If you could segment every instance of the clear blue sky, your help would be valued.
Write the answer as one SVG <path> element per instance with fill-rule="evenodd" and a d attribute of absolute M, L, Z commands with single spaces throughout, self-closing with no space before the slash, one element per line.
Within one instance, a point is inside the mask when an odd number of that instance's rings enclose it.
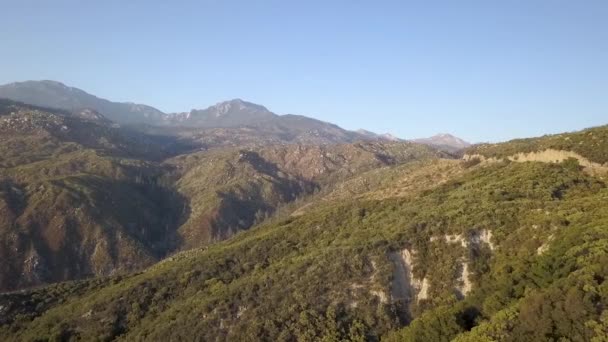
<path fill-rule="evenodd" d="M 148 104 L 168 112 L 201 108 L 229 98 L 240 98 L 265 105 L 274 112 L 303 114 L 333 122 L 350 129 L 364 128 L 379 132 L 390 132 L 406 139 L 447 131 L 471 141 L 493 141 L 571 130 L 608 123 L 608 1 L 519 0 L 497 1 L 356 1 L 268 0 L 164 1 L 2 0 L 0 27 L 0 83 L 36 79 L 58 80 L 104 98 Z"/>

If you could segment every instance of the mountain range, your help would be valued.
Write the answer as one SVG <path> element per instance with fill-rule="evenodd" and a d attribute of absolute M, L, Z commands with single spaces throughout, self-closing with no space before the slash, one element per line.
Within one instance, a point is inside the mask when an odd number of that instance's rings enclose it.
<path fill-rule="evenodd" d="M 263 341 L 604 341 L 608 333 L 608 126 L 493 144 L 471 145 L 448 134 L 410 141 L 363 131 L 354 132 L 303 116 L 273 114 L 262 106 L 235 99 L 205 109 L 167 115 L 149 106 L 110 102 L 52 81 L 20 83 L 1 87 L 0 114 L 0 341 L 159 341 L 164 340 Z"/>
<path fill-rule="evenodd" d="M 317 144 L 351 143 L 361 140 L 379 140 L 396 141 L 400 139 L 388 134 L 376 134 L 365 130 L 349 131 L 332 124 L 300 115 L 277 115 L 263 106 L 238 99 L 218 103 L 205 109 L 194 109 L 188 112 L 176 113 L 165 113 L 151 106 L 131 103 L 119 103 L 99 98 L 77 88 L 67 86 L 59 82 L 46 80 L 18 82 L 0 86 L 0 97 L 33 105 L 59 109 L 75 112 L 91 110 L 118 124 L 131 126 L 149 132 L 178 136 L 191 140 L 195 140 L 209 147 L 218 146 L 226 146 L 261 145 L 287 143 Z M 430 140 L 429 144 L 451 151 L 455 151 L 469 145 L 455 138 L 449 141 L 444 139 L 440 144 Z"/>
<path fill-rule="evenodd" d="M 33 105 L 73 111 L 79 111 L 85 109 L 91 109 L 103 114 L 107 118 L 118 123 L 124 124 L 139 123 L 155 123 L 162 122 L 167 115 L 156 108 L 144 105 L 131 103 L 118 103 L 99 98 L 77 88 L 67 86 L 62 83 L 55 81 L 45 80 L 43 81 L 29 81 L 12 83 L 0 86 L 0 98 L 9 99 Z"/>
<path fill-rule="evenodd" d="M 442 133 L 443 134 L 438 134 L 428 138 L 414 139 L 413 142 L 419 143 L 431 146 L 453 152 L 459 151 L 471 146 L 471 143 L 463 140 L 450 134 Z"/>
<path fill-rule="evenodd" d="M 227 238 L 239 231 L 246 230 L 262 218 L 272 215 L 280 205 L 329 187 L 337 181 L 372 168 L 398 164 L 442 154 L 429 148 L 414 144 L 383 141 L 367 141 L 354 144 L 310 145 L 245 146 L 202 149 L 194 142 L 185 143 L 181 138 L 146 134 L 128 127 L 117 126 L 103 117 L 88 110 L 73 112 L 32 106 L 7 100 L 0 100 L 0 183 L 4 185 L 4 221 L 0 228 L 6 238 L 0 248 L 6 269 L 0 272 L 0 289 L 5 290 L 92 275 L 106 275 L 116 271 L 137 269 L 178 250 L 196 247 Z M 139 217 L 130 217 L 133 212 L 139 213 Z"/>

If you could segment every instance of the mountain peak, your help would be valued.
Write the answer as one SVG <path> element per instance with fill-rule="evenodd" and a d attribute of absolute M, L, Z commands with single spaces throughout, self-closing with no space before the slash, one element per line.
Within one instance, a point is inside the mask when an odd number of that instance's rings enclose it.
<path fill-rule="evenodd" d="M 413 142 L 419 143 L 432 146 L 449 151 L 455 151 L 460 150 L 467 147 L 471 145 L 470 143 L 451 134 L 447 133 L 440 133 L 428 138 L 414 139 Z"/>
<path fill-rule="evenodd" d="M 42 81 L 37 81 L 41 84 L 59 87 L 64 88 L 71 88 L 61 82 L 53 80 L 40 80 Z M 25 81 L 28 82 L 38 82 L 36 81 Z"/>
<path fill-rule="evenodd" d="M 220 102 L 208 108 L 208 110 L 212 111 L 215 115 L 217 117 L 224 115 L 229 112 L 237 111 L 242 112 L 254 113 L 259 112 L 270 112 L 266 107 L 253 103 L 245 101 L 239 98 L 236 98 L 231 100 Z"/>
<path fill-rule="evenodd" d="M 234 127 L 257 123 L 278 116 L 271 112 L 266 107 L 251 102 L 245 101 L 239 98 L 220 102 L 205 109 L 193 109 L 189 112 L 171 114 L 169 119 L 172 124 L 193 125 L 199 127 L 211 128 L 224 127 Z"/>

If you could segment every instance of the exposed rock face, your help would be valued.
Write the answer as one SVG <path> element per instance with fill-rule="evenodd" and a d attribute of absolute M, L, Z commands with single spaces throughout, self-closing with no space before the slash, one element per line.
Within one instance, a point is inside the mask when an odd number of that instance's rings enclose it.
<path fill-rule="evenodd" d="M 608 165 L 604 164 L 605 165 L 593 162 L 582 156 L 574 152 L 570 151 L 550 149 L 542 151 L 526 153 L 518 153 L 505 158 L 513 162 L 532 162 L 555 163 L 560 163 L 571 158 L 576 159 L 580 165 L 590 172 L 599 172 L 603 173 L 608 172 Z M 500 159 L 493 157 L 488 157 L 478 154 L 465 154 L 462 159 L 466 161 L 474 159 L 478 159 L 482 162 L 487 163 L 492 163 L 499 162 Z"/>
<path fill-rule="evenodd" d="M 394 302 L 401 301 L 408 304 L 414 301 L 419 301 L 428 298 L 428 280 L 425 278 L 421 280 L 414 277 L 413 272 L 413 253 L 408 249 L 404 249 L 400 252 L 393 252 L 389 256 L 394 265 L 393 283 L 391 287 L 391 297 Z"/>
<path fill-rule="evenodd" d="M 389 258 L 393 264 L 393 274 L 391 288 L 391 302 L 394 303 L 400 317 L 403 321 L 408 322 L 413 318 L 411 312 L 411 304 L 417 303 L 428 298 L 429 284 L 428 280 L 425 276 L 422 280 L 414 277 L 413 270 L 413 260 L 415 252 L 406 248 L 398 252 L 393 252 L 389 254 Z"/>
<path fill-rule="evenodd" d="M 393 282 L 391 288 L 391 298 L 393 302 L 401 302 L 408 304 L 426 299 L 428 299 L 429 283 L 428 278 L 419 279 L 415 278 L 413 272 L 415 251 L 411 251 L 407 248 L 399 252 L 393 252 L 388 256 L 394 265 L 393 278 Z M 457 244 L 466 249 L 470 248 L 474 245 L 485 244 L 493 251 L 496 247 L 492 241 L 492 232 L 488 230 L 473 231 L 468 237 L 462 234 L 448 234 L 440 236 L 434 236 L 430 238 L 430 242 L 439 241 L 444 241 L 449 244 Z M 470 274 L 469 265 L 466 258 L 462 258 L 457 261 L 459 265 L 460 273 L 454 290 L 459 298 L 464 298 L 472 289 L 472 283 L 470 280 Z"/>
<path fill-rule="evenodd" d="M 494 251 L 495 246 L 492 242 L 492 231 L 484 229 L 482 230 L 474 231 L 467 237 L 462 234 L 448 234 L 441 236 L 434 236 L 430 238 L 431 242 L 442 240 L 446 241 L 448 243 L 455 243 L 459 244 L 464 248 L 469 248 L 470 244 L 478 245 L 481 243 L 487 244 L 490 249 Z"/>
<path fill-rule="evenodd" d="M 492 241 L 492 231 L 490 230 L 483 230 L 474 232 L 471 237 L 471 242 L 475 244 L 486 243 L 492 252 L 496 248 Z"/>
<path fill-rule="evenodd" d="M 492 231 L 484 229 L 471 232 L 468 236 L 461 234 L 448 234 L 440 236 L 434 236 L 430 238 L 430 242 L 440 241 L 444 241 L 449 244 L 459 244 L 463 249 L 468 249 L 474 246 L 478 246 L 482 243 L 486 244 L 490 250 L 494 251 L 496 247 L 492 241 Z M 460 258 L 458 262 L 460 273 L 457 280 L 457 284 L 454 290 L 459 298 L 464 298 L 472 289 L 472 283 L 469 278 L 470 278 L 469 264 L 466 258 Z"/>
<path fill-rule="evenodd" d="M 429 283 L 429 281 L 427 277 L 426 277 L 424 278 L 423 278 L 420 286 L 420 290 L 417 297 L 417 301 L 424 300 L 428 299 Z"/>
<path fill-rule="evenodd" d="M 378 273 L 377 267 L 375 262 L 371 260 L 372 271 L 371 276 L 362 283 L 354 283 L 349 286 L 352 291 L 363 290 L 366 296 L 367 295 L 366 291 L 370 291 L 368 293 L 378 298 L 381 304 L 386 304 L 390 302 L 384 290 L 380 288 L 376 285 Z M 354 300 L 349 303 L 349 306 L 353 308 L 358 306 L 358 301 Z"/>
<path fill-rule="evenodd" d="M 461 273 L 458 280 L 458 285 L 456 288 L 457 293 L 459 297 L 464 298 L 472 289 L 472 284 L 469 278 L 470 274 L 469 270 L 469 266 L 466 260 L 462 260 L 461 265 Z"/>
<path fill-rule="evenodd" d="M 451 243 L 457 243 L 462 245 L 462 247 L 467 248 L 468 246 L 469 241 L 468 240 L 464 238 L 462 234 L 454 234 L 452 235 L 448 234 L 443 236 L 446 242 Z M 433 241 L 433 238 L 431 238 L 431 241 Z"/>
<path fill-rule="evenodd" d="M 387 304 L 388 302 L 388 298 L 384 292 L 385 291 L 374 290 L 370 290 L 370 293 L 378 298 L 382 304 Z"/>
<path fill-rule="evenodd" d="M 271 112 L 263 106 L 241 100 L 240 98 L 232 100 L 218 103 L 205 109 L 199 110 L 194 109 L 186 113 L 171 114 L 167 116 L 166 123 L 177 125 L 182 125 L 211 128 L 222 127 L 230 127 L 251 125 L 261 122 L 278 118 L 278 115 Z"/>

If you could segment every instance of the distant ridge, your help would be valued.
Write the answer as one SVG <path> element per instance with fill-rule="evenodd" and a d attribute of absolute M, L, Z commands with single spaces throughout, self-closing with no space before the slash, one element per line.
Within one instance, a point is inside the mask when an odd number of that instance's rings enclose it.
<path fill-rule="evenodd" d="M 68 86 L 60 82 L 48 80 L 41 81 L 30 81 L 11 83 L 6 85 L 0 86 L 0 97 L 33 105 L 60 109 L 72 111 L 80 111 L 86 109 L 91 109 L 96 111 L 111 120 L 121 124 L 156 123 L 161 122 L 166 115 L 159 110 L 153 107 L 141 104 L 112 102 L 108 100 L 96 97 L 80 89 Z"/>
<path fill-rule="evenodd" d="M 453 152 L 461 150 L 470 146 L 472 144 L 462 139 L 447 133 L 441 133 L 428 138 L 413 139 L 413 142 L 419 143 L 435 147 L 449 152 Z"/>
<path fill-rule="evenodd" d="M 356 131 L 356 132 L 371 138 L 376 139 L 391 141 L 405 141 L 389 133 L 379 134 L 364 129 L 360 129 Z"/>
<path fill-rule="evenodd" d="M 279 115 L 270 111 L 266 107 L 239 99 L 220 102 L 204 109 L 193 109 L 188 112 L 172 113 L 165 113 L 151 106 L 126 102 L 114 102 L 94 96 L 80 89 L 68 86 L 58 81 L 43 80 L 18 82 L 0 86 L 0 97 L 33 105 L 66 110 L 75 113 L 96 113 L 112 121 L 122 125 L 130 125 L 161 134 L 196 136 L 206 145 L 241 145 L 279 143 L 329 144 L 338 143 L 350 143 L 361 140 L 398 141 L 395 137 L 388 135 L 381 135 L 370 132 L 363 133 L 346 130 L 334 124 L 300 115 Z"/>

